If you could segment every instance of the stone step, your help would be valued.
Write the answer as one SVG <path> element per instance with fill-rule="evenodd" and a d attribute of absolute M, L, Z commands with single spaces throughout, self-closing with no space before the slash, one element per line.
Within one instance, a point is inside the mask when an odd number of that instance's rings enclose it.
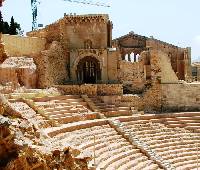
<path fill-rule="evenodd" d="M 107 143 L 106 141 L 99 144 L 95 145 L 95 151 L 97 159 L 99 157 L 101 159 L 105 157 L 102 155 L 108 153 L 106 152 L 111 152 L 117 149 L 123 149 L 125 147 L 131 149 L 134 147 L 132 146 L 127 142 L 123 139 L 125 138 L 121 138 L 117 140 L 117 141 L 116 143 L 114 139 L 112 143 Z M 92 150 L 93 152 L 94 146 L 92 146 L 88 148 L 88 150 Z"/>
<path fill-rule="evenodd" d="M 186 124 L 176 123 L 177 124 L 173 123 L 174 124 L 167 122 L 166 126 L 169 128 L 183 128 L 187 125 Z"/>
<path fill-rule="evenodd" d="M 138 170 L 142 170 L 148 167 L 150 170 L 150 165 L 152 169 L 152 167 L 157 168 L 158 168 L 158 165 L 154 164 L 151 160 L 148 160 L 148 158 L 143 156 L 144 157 L 142 157 L 138 159 L 137 160 L 136 158 L 137 162 L 134 166 L 135 169 Z"/>
<path fill-rule="evenodd" d="M 188 151 L 190 152 L 187 151 L 185 152 L 179 152 L 175 154 L 169 154 L 161 157 L 165 160 L 169 160 L 174 159 L 174 156 L 181 158 L 179 157 L 185 157 L 195 155 L 197 155 L 198 152 L 196 151 Z"/>
<path fill-rule="evenodd" d="M 183 149 L 189 149 L 187 150 L 192 149 L 196 149 L 196 144 L 194 143 L 190 143 L 192 144 L 181 145 L 177 145 L 171 146 L 164 148 L 154 148 L 155 152 L 159 152 L 159 154 L 162 155 L 160 156 L 169 154 L 173 151 L 181 152 Z"/>
<path fill-rule="evenodd" d="M 162 168 L 158 168 L 160 167 L 156 164 L 152 163 L 151 164 L 141 169 L 142 170 L 160 170 Z"/>
<path fill-rule="evenodd" d="M 71 106 L 60 106 L 45 108 L 44 111 L 49 112 L 63 110 L 69 110 L 74 107 L 70 105 Z"/>
<path fill-rule="evenodd" d="M 125 152 L 129 150 L 133 150 L 133 147 L 131 145 L 127 146 L 126 143 L 122 142 L 121 141 L 121 146 L 119 145 L 116 149 L 116 147 L 111 149 L 110 150 L 108 145 L 107 147 L 107 151 L 106 151 L 97 157 L 98 164 L 102 164 L 100 163 L 103 162 L 110 158 L 112 156 L 110 155 L 115 155 L 119 154 L 123 152 Z M 137 148 L 135 151 L 135 153 L 139 153 L 140 152 Z M 116 143 L 116 141 L 113 141 L 113 143 Z"/>
<path fill-rule="evenodd" d="M 112 135 L 108 134 L 103 134 L 105 135 L 101 137 L 103 138 L 99 139 L 95 140 L 95 145 L 101 143 L 105 140 L 104 138 L 106 138 L 106 143 L 107 142 L 115 140 L 120 139 L 121 135 L 115 135 L 117 134 Z M 93 146 L 94 146 L 94 140 L 90 140 L 92 141 L 89 141 L 78 146 L 81 150 L 85 150 L 90 147 Z"/>
<path fill-rule="evenodd" d="M 61 110 L 50 112 L 45 112 L 45 115 L 51 116 L 56 115 L 61 115 L 71 113 L 78 113 L 79 109 L 72 109 L 70 110 Z"/>
<path fill-rule="evenodd" d="M 88 106 L 87 103 L 88 102 L 70 102 L 64 103 L 66 102 L 62 102 L 58 103 L 54 103 L 60 106 L 73 106 L 77 105 Z"/>
<path fill-rule="evenodd" d="M 69 99 L 55 100 L 51 100 L 52 102 L 59 103 L 64 103 L 77 102 L 81 102 L 85 101 L 81 98 L 76 98 L 78 99 Z"/>
<path fill-rule="evenodd" d="M 198 144 L 199 140 L 192 140 L 188 141 L 182 141 L 170 142 L 162 144 L 163 143 L 159 144 L 151 145 L 151 147 L 150 145 L 151 149 L 160 148 L 165 148 L 171 146 L 175 146 L 180 145 L 184 148 L 185 145 L 192 144 L 196 142 L 197 142 Z"/>
<path fill-rule="evenodd" d="M 124 107 L 120 106 L 119 108 L 118 106 L 118 110 L 130 110 L 130 107 Z"/>
<path fill-rule="evenodd" d="M 139 158 L 142 154 L 140 153 L 136 154 L 135 151 L 136 150 L 128 150 L 130 151 L 122 152 L 119 154 L 110 156 L 106 161 L 100 163 L 99 166 L 100 168 L 107 169 L 107 168 L 110 169 L 107 167 L 110 167 L 110 165 L 121 159 L 129 156 L 135 154 L 133 155 L 138 155 Z"/>
<path fill-rule="evenodd" d="M 60 122 L 58 123 L 66 124 L 68 123 L 81 121 L 86 120 L 92 120 L 97 118 L 97 115 L 93 113 L 89 114 L 85 114 L 84 116 L 79 115 L 75 115 L 65 116 L 58 118 L 53 118 L 53 120 Z"/>
<path fill-rule="evenodd" d="M 93 134 L 98 137 L 105 134 L 105 133 L 109 134 L 113 134 L 111 135 L 116 134 L 118 133 L 111 128 L 110 127 L 106 128 L 99 127 L 99 129 L 95 129 L 95 130 L 92 129 L 92 135 L 91 134 L 90 130 L 91 130 L 90 128 L 87 129 L 89 130 L 84 133 L 83 131 L 80 135 L 79 133 L 79 138 L 83 138 L 86 139 L 92 136 L 92 138 L 93 136 Z"/>
<path fill-rule="evenodd" d="M 61 96 L 55 96 L 41 97 L 35 97 L 33 100 L 36 102 L 44 102 L 52 100 L 56 100 L 71 99 L 78 99 L 82 97 L 79 95 L 63 95 Z"/>
<path fill-rule="evenodd" d="M 189 169 L 190 167 L 190 169 L 195 168 L 197 167 L 197 163 L 200 163 L 196 160 L 198 159 L 194 160 L 189 160 L 186 162 L 178 162 L 173 164 L 177 169 L 181 170 L 185 169 Z"/>
<path fill-rule="evenodd" d="M 192 116 L 190 117 L 177 117 L 178 120 L 185 121 L 190 120 L 188 121 L 193 120 L 191 121 L 196 120 L 200 120 L 200 116 Z"/>
<path fill-rule="evenodd" d="M 175 159 L 170 159 L 170 162 L 175 163 L 185 162 L 185 163 L 189 160 L 196 160 L 197 158 L 197 156 L 195 155 L 190 156 L 178 157 L 173 158 Z M 200 157 L 199 156 L 199 158 L 200 158 Z"/>
<path fill-rule="evenodd" d="M 110 117 L 123 116 L 128 116 L 132 115 L 130 111 L 124 110 L 120 110 L 118 111 L 110 111 L 104 112 L 104 114 L 106 117 Z"/>
<path fill-rule="evenodd" d="M 107 124 L 107 120 L 102 119 L 100 120 L 92 120 L 77 122 L 70 123 L 68 124 L 62 125 L 59 127 L 49 128 L 45 129 L 45 132 L 51 137 L 53 137 L 59 135 L 61 133 L 71 132 L 75 130 L 85 129 L 89 129 L 93 127 L 99 127 L 101 130 L 101 126 L 105 126 L 104 125 L 111 127 Z"/>
<path fill-rule="evenodd" d="M 199 163 L 197 166 L 197 163 L 192 163 L 194 164 L 190 164 L 184 165 L 175 169 L 180 170 L 194 170 L 192 169 L 198 170 L 200 166 Z"/>
<path fill-rule="evenodd" d="M 137 154 L 132 154 L 119 160 L 108 166 L 108 168 L 110 167 L 114 167 L 115 169 L 119 169 L 119 167 L 123 165 L 128 163 L 129 162 L 135 160 L 133 161 L 137 162 L 136 166 L 137 165 L 142 161 L 146 161 L 148 158 L 146 156 L 142 156 L 142 153 L 135 153 Z M 138 161 L 138 159 L 143 159 L 140 161 Z M 133 168 L 137 169 L 136 167 Z"/>

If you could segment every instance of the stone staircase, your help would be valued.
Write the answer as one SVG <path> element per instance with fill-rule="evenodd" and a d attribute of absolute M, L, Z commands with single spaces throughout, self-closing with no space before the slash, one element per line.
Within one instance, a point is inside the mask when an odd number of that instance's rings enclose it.
<path fill-rule="evenodd" d="M 173 167 L 173 169 L 178 169 L 183 170 L 197 168 L 198 166 L 198 161 L 200 158 L 198 151 L 199 146 L 200 142 L 200 136 L 198 132 L 192 132 L 183 128 L 177 127 L 173 128 L 166 126 L 162 119 L 151 119 L 147 120 L 143 119 L 137 120 L 139 119 L 135 119 L 130 120 L 126 119 L 123 123 L 126 128 L 125 130 L 128 134 L 133 135 L 148 146 L 153 152 L 157 154 L 160 159 L 163 160 Z"/>
<path fill-rule="evenodd" d="M 169 127 L 173 128 L 176 127 L 184 128 L 188 130 L 200 132 L 200 113 L 198 112 L 188 112 L 186 113 L 176 113 L 171 117 L 165 118 L 166 121 L 165 122 L 166 126 Z"/>
<path fill-rule="evenodd" d="M 108 104 L 102 102 L 95 98 L 89 98 L 85 95 L 64 95 L 62 96 L 34 97 L 31 99 L 14 99 L 10 104 L 38 129 L 43 128 L 44 133 L 48 138 L 44 138 L 44 143 L 52 142 L 61 149 L 68 145 L 74 148 L 78 148 L 84 153 L 88 152 L 93 155 L 93 160 L 89 163 L 94 165 L 97 169 L 120 170 L 155 170 L 159 169 L 174 170 L 179 170 L 198 169 L 200 157 L 199 155 L 200 137 L 199 133 L 200 127 L 200 113 L 183 113 L 163 114 L 155 115 L 151 114 L 147 115 L 136 115 L 132 116 L 130 108 L 125 106 Z"/>
<path fill-rule="evenodd" d="M 99 112 L 103 113 L 106 117 L 110 117 L 123 116 L 130 116 L 134 113 L 133 112 L 130 107 L 124 105 L 118 104 L 119 105 L 115 104 L 110 104 L 102 102 L 101 100 L 95 97 L 89 99 L 92 101 L 93 101 L 97 108 Z"/>
<path fill-rule="evenodd" d="M 111 126 L 120 134 L 125 138 L 133 145 L 137 147 L 141 152 L 151 159 L 154 163 L 159 165 L 159 167 L 168 170 L 175 170 L 175 168 L 167 161 L 163 159 L 157 153 L 152 150 L 148 144 L 144 142 L 133 133 L 129 133 L 131 132 L 127 131 L 127 127 L 126 124 L 123 123 L 118 120 L 108 120 Z"/>
<path fill-rule="evenodd" d="M 22 114 L 22 118 L 23 117 L 30 121 L 35 127 L 37 129 L 50 127 L 50 120 L 47 119 L 33 110 L 31 107 L 24 102 L 14 102 L 12 103 L 11 104 L 11 105 L 15 110 L 20 112 Z"/>
<path fill-rule="evenodd" d="M 39 98 L 34 98 L 33 100 L 37 106 L 38 107 L 42 108 L 43 112 L 43 114 L 51 120 L 55 121 L 58 124 L 63 124 L 85 120 L 95 119 L 97 118 L 97 114 L 96 112 L 92 112 L 85 101 L 78 95 L 66 95 L 62 96 L 55 96 Z"/>
<path fill-rule="evenodd" d="M 81 149 L 82 153 L 89 152 L 93 155 L 93 160 L 89 163 L 95 165 L 97 169 L 111 170 L 115 170 L 120 169 L 118 170 L 131 169 L 138 170 L 149 169 L 151 166 L 151 170 L 155 170 L 162 169 L 155 162 L 151 160 L 139 149 L 134 145 L 133 145 L 113 128 L 107 120 L 90 120 L 82 122 L 70 123 L 57 128 L 46 129 L 47 134 L 55 139 L 51 142 L 58 143 L 65 143 L 70 144 L 71 147 Z"/>

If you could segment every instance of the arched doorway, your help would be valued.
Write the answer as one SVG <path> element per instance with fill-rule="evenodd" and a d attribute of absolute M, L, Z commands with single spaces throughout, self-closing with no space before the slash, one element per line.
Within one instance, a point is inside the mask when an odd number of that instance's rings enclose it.
<path fill-rule="evenodd" d="M 77 78 L 78 82 L 83 83 L 89 83 L 93 84 L 98 82 L 97 81 L 101 79 L 100 65 L 99 61 L 94 57 L 88 56 L 86 57 L 85 57 L 79 61 L 77 68 Z"/>

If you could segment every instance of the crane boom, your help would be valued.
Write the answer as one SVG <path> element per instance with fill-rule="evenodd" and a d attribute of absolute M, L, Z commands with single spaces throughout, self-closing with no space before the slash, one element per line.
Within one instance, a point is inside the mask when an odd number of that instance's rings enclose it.
<path fill-rule="evenodd" d="M 84 4 L 88 5 L 101 6 L 105 7 L 109 7 L 111 6 L 104 3 L 96 2 L 95 2 L 84 0 L 78 1 L 80 0 L 63 0 L 66 1 L 71 2 Z"/>
<path fill-rule="evenodd" d="M 39 0 L 31 0 L 32 16 L 32 30 L 37 30 L 38 28 L 37 17 L 38 13 L 36 12 L 38 12 L 38 8 Z M 91 5 L 105 7 L 109 7 L 111 6 L 103 3 L 98 2 L 94 2 L 90 0 L 64 0 L 62 1 L 67 1 L 69 2 L 83 4 L 87 5 Z M 1 0 L 0 1 L 1 3 Z"/>

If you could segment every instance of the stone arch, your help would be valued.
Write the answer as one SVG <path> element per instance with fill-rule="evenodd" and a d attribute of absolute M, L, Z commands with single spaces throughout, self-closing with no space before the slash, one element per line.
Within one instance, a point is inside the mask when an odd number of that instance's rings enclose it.
<path fill-rule="evenodd" d="M 78 82 L 83 83 L 90 83 L 94 84 L 95 83 L 99 80 L 101 80 L 101 76 L 100 65 L 99 61 L 94 57 L 90 56 L 85 56 L 87 57 L 82 58 L 79 62 L 77 66 L 76 74 Z"/>
<path fill-rule="evenodd" d="M 96 54 L 92 53 L 88 52 L 90 53 L 86 52 L 88 53 L 84 53 L 78 56 L 75 60 L 71 68 L 72 68 L 71 71 L 71 76 L 74 81 L 78 81 L 77 76 L 77 71 L 79 70 L 77 70 L 79 62 L 86 57 L 91 57 L 97 60 L 99 65 L 99 69 L 101 73 L 103 68 L 103 63 L 102 58 L 101 58 Z M 102 72 L 101 75 L 102 77 Z"/>

